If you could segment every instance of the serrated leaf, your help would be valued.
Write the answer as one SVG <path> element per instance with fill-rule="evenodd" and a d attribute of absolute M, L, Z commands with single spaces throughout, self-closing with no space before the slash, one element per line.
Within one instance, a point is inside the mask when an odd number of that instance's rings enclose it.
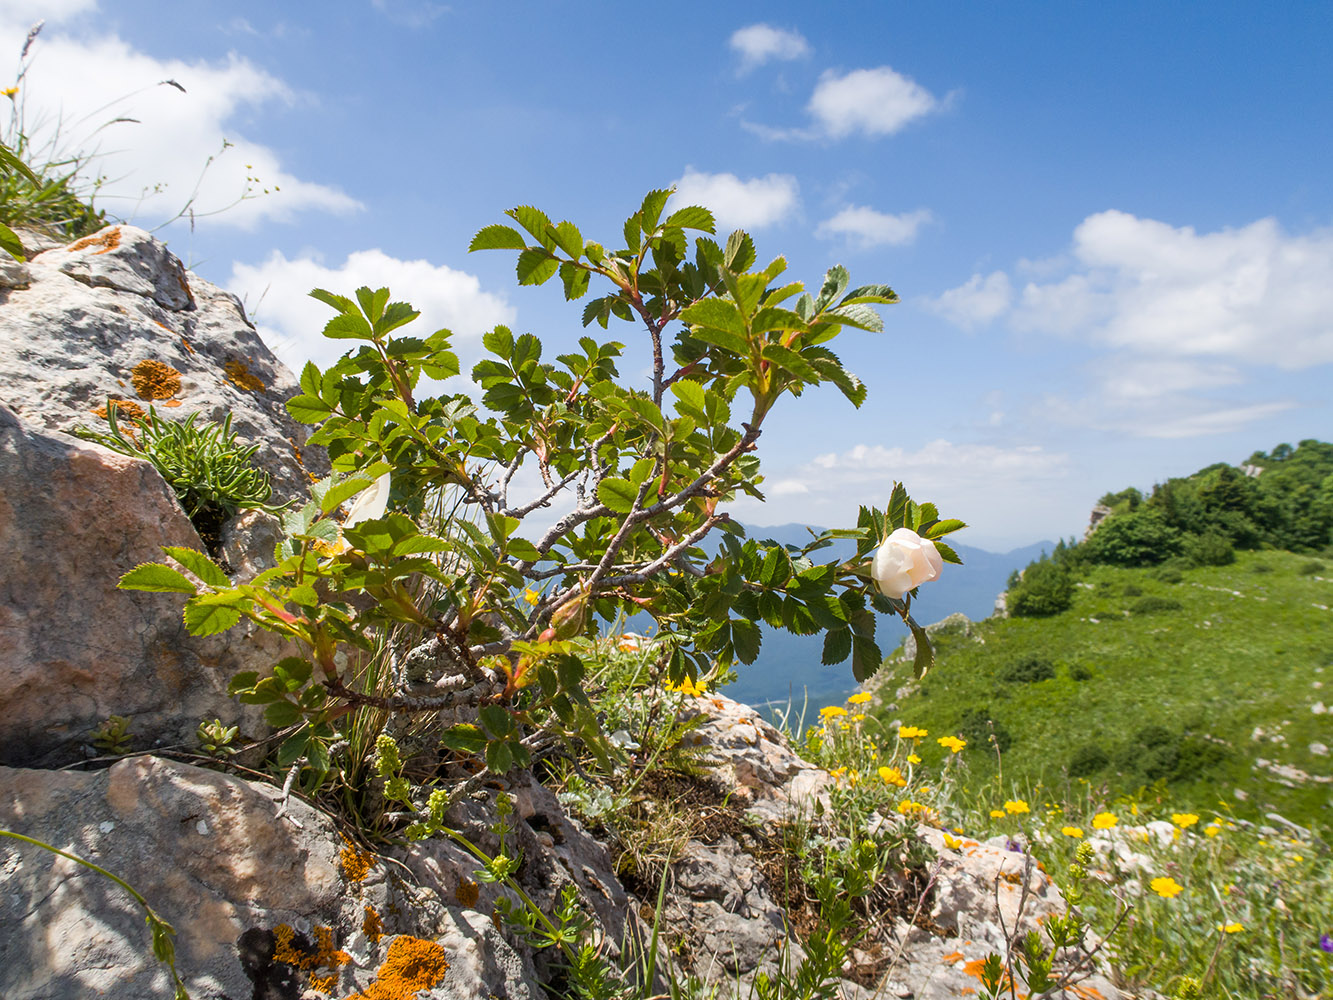
<path fill-rule="evenodd" d="M 582 297 L 588 291 L 590 280 L 590 272 L 570 262 L 564 262 L 559 265 L 559 271 L 563 286 L 566 300 L 573 301 Z"/>
<path fill-rule="evenodd" d="M 683 413 L 689 413 L 694 416 L 706 419 L 705 407 L 706 403 L 706 393 L 704 389 L 699 383 L 688 380 L 681 380 L 672 384 L 671 391 L 679 401 L 679 411 Z"/>
<path fill-rule="evenodd" d="M 744 318 L 735 304 L 722 299 L 711 298 L 701 300 L 684 309 L 680 317 L 682 321 L 692 326 L 716 329 L 744 337 L 748 332 Z"/>
<path fill-rule="evenodd" d="M 734 619 L 730 621 L 732 641 L 736 656 L 742 663 L 749 664 L 753 663 L 759 654 L 762 642 L 762 636 L 761 631 L 757 624 L 746 619 Z"/>
<path fill-rule="evenodd" d="M 875 674 L 882 664 L 883 656 L 877 643 L 871 639 L 854 635 L 852 639 L 853 666 L 853 674 L 857 681 L 863 683 Z"/>
<path fill-rule="evenodd" d="M 516 264 L 516 272 L 520 285 L 540 285 L 555 275 L 559 267 L 559 261 L 550 255 L 549 251 L 537 248 L 528 248 L 521 253 Z"/>
<path fill-rule="evenodd" d="M 357 306 L 350 298 L 317 288 L 309 293 L 310 297 L 314 298 L 328 305 L 342 313 L 355 313 Z"/>
<path fill-rule="evenodd" d="M 952 547 L 942 541 L 935 539 L 933 544 L 943 560 L 948 563 L 956 565 L 963 565 L 963 561 Z"/>
<path fill-rule="evenodd" d="M 547 232 L 551 225 L 550 219 L 540 210 L 532 206 L 519 206 L 504 213 L 514 219 L 547 249 L 553 248 L 554 244 Z"/>
<path fill-rule="evenodd" d="M 483 752 L 487 742 L 486 737 L 480 728 L 472 724 L 456 724 L 444 732 L 440 739 L 440 743 L 447 748 L 459 752 L 469 754 L 479 754 Z"/>
<path fill-rule="evenodd" d="M 183 616 L 186 627 L 194 636 L 207 636 L 223 632 L 235 625 L 241 618 L 240 612 L 234 608 L 209 603 L 199 598 L 194 598 L 185 605 Z"/>
<path fill-rule="evenodd" d="M 296 705 L 288 701 L 284 700 L 273 703 L 266 708 L 264 714 L 265 721 L 274 728 L 281 729 L 299 722 L 302 716 Z M 290 763 L 296 762 L 294 758 Z"/>
<path fill-rule="evenodd" d="M 389 304 L 382 314 L 374 323 L 374 331 L 377 336 L 382 337 L 419 317 L 420 313 L 414 309 L 410 304 L 402 302 L 394 302 Z M 416 344 L 423 343 L 417 339 Z"/>
<path fill-rule="evenodd" d="M 584 242 L 581 233 L 574 223 L 565 220 L 556 225 L 548 227 L 547 234 L 554 243 L 575 261 L 579 260 L 583 255 Z"/>
<path fill-rule="evenodd" d="M 163 551 L 208 585 L 220 589 L 231 587 L 231 583 L 224 571 L 203 552 L 183 547 L 171 546 L 164 546 Z"/>
<path fill-rule="evenodd" d="M 639 222 L 644 234 L 652 233 L 657 227 L 661 214 L 672 192 L 668 190 L 654 190 L 647 194 L 638 213 L 640 217 Z"/>
<path fill-rule="evenodd" d="M 323 336 L 332 339 L 356 339 L 373 340 L 372 329 L 363 316 L 353 313 L 345 313 L 335 317 L 327 323 L 323 330 Z"/>
<path fill-rule="evenodd" d="M 726 267 L 734 272 L 745 272 L 752 266 L 756 259 L 754 244 L 749 234 L 741 230 L 736 230 L 729 235 L 724 251 L 724 262 Z"/>
<path fill-rule="evenodd" d="M 373 291 L 367 286 L 360 286 L 355 292 L 362 311 L 368 320 L 373 324 L 377 322 L 382 315 L 389 296 L 389 289 L 385 287 Z"/>
<path fill-rule="evenodd" d="M 883 332 L 883 318 L 870 305 L 856 304 L 841 306 L 828 310 L 823 314 L 823 318 L 839 317 L 844 325 L 848 325 L 872 332 Z"/>
<path fill-rule="evenodd" d="M 494 224 L 485 227 L 477 232 L 470 243 L 468 248 L 469 252 L 494 249 L 507 249 L 524 250 L 527 245 L 522 235 L 512 228 L 501 224 Z"/>
<path fill-rule="evenodd" d="M 332 414 L 334 409 L 317 396 L 305 394 L 300 394 L 287 401 L 286 406 L 289 415 L 296 421 L 306 424 L 318 424 Z"/>
<path fill-rule="evenodd" d="M 928 633 L 909 616 L 906 616 L 906 621 L 916 642 L 916 650 L 913 665 L 915 675 L 918 680 L 924 675 L 933 663 L 934 657 L 934 652 Z"/>
<path fill-rule="evenodd" d="M 184 593 L 192 595 L 197 594 L 197 587 L 181 573 L 164 564 L 156 563 L 145 563 L 137 566 L 123 575 L 118 584 L 121 589 L 155 592 L 165 592 Z"/>
<path fill-rule="evenodd" d="M 600 482 L 597 487 L 597 494 L 600 501 L 607 507 L 616 513 L 623 514 L 629 513 L 633 509 L 633 505 L 638 496 L 639 488 L 634 486 L 629 480 L 619 477 L 608 477 Z"/>
<path fill-rule="evenodd" d="M 824 665 L 835 665 L 844 662 L 852 651 L 852 638 L 850 630 L 846 628 L 828 630 L 825 635 L 821 660 Z"/>
<path fill-rule="evenodd" d="M 336 510 L 348 499 L 368 489 L 373 485 L 374 481 L 367 476 L 354 476 L 327 489 L 319 500 L 321 512 L 327 514 Z"/>
<path fill-rule="evenodd" d="M 668 227 L 677 227 L 698 230 L 711 234 L 715 233 L 715 220 L 712 212 L 700 206 L 687 206 L 672 213 L 663 224 Z"/>
<path fill-rule="evenodd" d="M 6 225 L 0 224 L 0 248 L 18 261 L 26 261 L 26 256 L 21 241 L 15 232 Z"/>
<path fill-rule="evenodd" d="M 966 523 L 958 519 L 947 519 L 934 522 L 927 530 L 924 536 L 933 540 L 945 535 L 966 527 Z"/>

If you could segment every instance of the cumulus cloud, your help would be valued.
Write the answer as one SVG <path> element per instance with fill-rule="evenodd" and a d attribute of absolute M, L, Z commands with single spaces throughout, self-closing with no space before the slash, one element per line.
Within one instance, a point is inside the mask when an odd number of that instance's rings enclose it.
<path fill-rule="evenodd" d="M 809 56 L 810 48 L 805 38 L 797 31 L 777 28 L 764 23 L 759 23 L 736 30 L 730 37 L 730 47 L 742 57 L 739 72 L 745 73 L 767 62 L 775 60 L 788 61 Z"/>
<path fill-rule="evenodd" d="M 1318 231 L 1302 236 L 1286 234 L 1271 217 L 1240 228 L 1205 233 L 1113 210 L 1090 216 L 1074 231 L 1074 272 L 1057 281 L 1027 284 L 1013 319 L 1018 327 L 1066 335 L 1088 334 L 1115 348 L 1153 356 L 1209 358 L 1266 364 L 1294 370 L 1333 361 L 1333 231 Z"/>
<path fill-rule="evenodd" d="M 482 290 L 478 277 L 424 260 L 400 260 L 376 249 L 353 252 L 340 266 L 330 266 L 315 257 L 288 258 L 276 251 L 259 265 L 236 263 L 226 288 L 244 300 L 262 336 L 284 363 L 298 373 L 308 359 L 325 368 L 348 348 L 350 342 L 323 338 L 322 329 L 333 314 L 329 307 L 307 295 L 315 287 L 350 296 L 358 286 L 389 287 L 395 300 L 410 302 L 422 315 L 401 333 L 424 336 L 442 327 L 453 331 L 452 345 L 462 361 L 464 374 L 480 354 L 480 335 L 498 324 L 513 324 L 516 312 L 502 297 Z"/>
<path fill-rule="evenodd" d="M 157 226 L 191 203 L 197 217 L 232 205 L 212 220 L 217 224 L 252 228 L 265 219 L 288 219 L 302 211 L 351 212 L 361 205 L 339 189 L 289 174 L 274 151 L 237 133 L 233 122 L 240 112 L 268 106 L 291 107 L 297 98 L 284 82 L 235 53 L 220 61 L 161 60 L 139 51 L 115 35 L 76 38 L 48 25 L 33 45 L 30 68 L 20 95 L 36 150 L 52 159 L 79 153 L 96 155 L 89 169 L 105 176 L 97 201 L 112 213 L 148 226 Z M 19 52 L 27 30 L 23 4 L 7 4 L 0 19 L 0 51 Z M 77 0 L 64 0 L 53 9 L 64 18 L 90 10 L 95 5 Z M 248 189 L 260 196 L 234 203 Z"/>
<path fill-rule="evenodd" d="M 946 104 L 915 82 L 886 65 L 876 68 L 856 70 L 841 74 L 829 69 L 822 74 L 807 105 L 812 125 L 800 128 L 782 128 L 744 121 L 741 126 L 766 140 L 795 140 L 840 139 L 857 133 L 873 138 L 894 134 L 913 120 L 940 109 Z"/>
<path fill-rule="evenodd" d="M 1002 271 L 996 271 L 984 277 L 980 274 L 974 274 L 967 282 L 936 297 L 923 299 L 922 304 L 928 309 L 941 315 L 962 328 L 969 330 L 988 324 L 1008 311 L 1013 299 L 1013 289 L 1008 276 Z"/>
<path fill-rule="evenodd" d="M 710 174 L 687 167 L 683 176 L 675 181 L 674 206 L 701 205 L 710 209 L 715 215 L 719 229 L 723 231 L 735 228 L 754 230 L 783 222 L 799 208 L 799 187 L 795 176 L 775 173 L 743 180 L 733 173 Z"/>
<path fill-rule="evenodd" d="M 845 237 L 848 244 L 863 250 L 883 245 L 901 246 L 912 243 L 922 225 L 933 220 L 929 210 L 921 209 L 908 213 L 896 214 L 883 213 L 864 206 L 848 206 L 818 226 L 815 235 L 822 239 Z"/>

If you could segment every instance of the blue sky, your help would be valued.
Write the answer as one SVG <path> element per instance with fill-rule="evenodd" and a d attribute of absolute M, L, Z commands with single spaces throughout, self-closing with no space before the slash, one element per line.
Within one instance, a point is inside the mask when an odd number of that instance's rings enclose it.
<path fill-rule="evenodd" d="M 233 142 L 206 171 L 194 205 L 202 212 L 232 203 L 252 176 L 271 193 L 160 232 L 205 277 L 242 295 L 264 334 L 289 364 L 330 358 L 318 335 L 326 308 L 304 297 L 309 288 L 386 284 L 424 310 L 423 323 L 452 328 L 465 363 L 478 359 L 480 334 L 499 321 L 543 335 L 551 355 L 584 331 L 555 288 L 517 288 L 510 253 L 466 254 L 469 237 L 514 204 L 532 203 L 609 243 L 647 189 L 672 184 L 754 235 L 762 257 L 785 254 L 792 276 L 815 282 L 831 263 L 846 263 L 855 282 L 887 281 L 902 295 L 881 335 L 847 333 L 838 350 L 871 390 L 859 411 L 830 389 L 774 414 L 762 444 L 770 502 L 735 508 L 751 524 L 848 522 L 861 502 L 883 503 L 893 479 L 974 525 L 961 541 L 993 550 L 1081 531 L 1095 497 L 1290 441 L 1333 436 L 1333 187 L 1333 106 L 1326 59 L 1333 37 L 1333 8 L 1325 4 L 675 4 L 669 13 L 635 5 L 342 0 L 335 2 L 0 0 L 0 49 L 15 68 L 28 26 L 45 16 L 21 98 L 37 132 L 61 122 L 61 143 L 102 151 L 103 205 L 151 229 L 186 202 L 208 157 Z"/>

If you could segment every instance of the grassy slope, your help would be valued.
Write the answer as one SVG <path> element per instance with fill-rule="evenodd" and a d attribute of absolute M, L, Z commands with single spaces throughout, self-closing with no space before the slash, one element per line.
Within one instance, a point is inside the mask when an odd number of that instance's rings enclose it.
<path fill-rule="evenodd" d="M 1151 571 L 1096 567 L 1083 580 L 1070 611 L 1048 619 L 989 620 L 975 627 L 972 638 L 943 637 L 936 665 L 917 692 L 901 700 L 890 716 L 930 729 L 933 736 L 957 731 L 966 707 L 985 707 L 1015 738 L 1003 761 L 1005 781 L 1044 781 L 1050 789 L 1068 784 L 1067 766 L 1075 749 L 1091 743 L 1102 747 L 1114 762 L 1090 778 L 1115 793 L 1130 792 L 1146 782 L 1130 761 L 1140 757 L 1134 737 L 1143 726 L 1157 724 L 1183 735 L 1221 740 L 1231 757 L 1192 781 L 1177 777 L 1172 790 L 1175 799 L 1209 809 L 1225 799 L 1242 815 L 1274 809 L 1295 820 L 1333 823 L 1333 783 L 1287 788 L 1253 766 L 1256 758 L 1292 765 L 1312 775 L 1333 774 L 1333 758 L 1310 753 L 1311 742 L 1333 745 L 1333 714 L 1312 714 L 1314 703 L 1333 704 L 1333 567 L 1325 561 L 1319 574 L 1302 573 L 1311 557 L 1269 551 L 1240 553 L 1234 566 L 1185 570 L 1179 583 L 1166 583 Z M 1008 683 L 997 676 L 1006 664 L 1034 653 L 1054 663 L 1057 677 L 1035 683 Z M 1182 610 L 1137 615 L 1124 613 L 1139 597 L 1125 595 L 1126 586 L 1181 602 Z M 969 752 L 970 784 L 979 785 L 994 774 L 994 755 Z M 883 690 L 890 693 L 910 677 L 910 667 L 900 664 Z M 1069 672 L 1080 667 L 1092 672 L 1089 680 L 1073 681 Z M 1249 794 L 1247 802 L 1234 799 L 1235 787 Z M 1257 741 L 1251 738 L 1257 726 L 1267 734 Z"/>

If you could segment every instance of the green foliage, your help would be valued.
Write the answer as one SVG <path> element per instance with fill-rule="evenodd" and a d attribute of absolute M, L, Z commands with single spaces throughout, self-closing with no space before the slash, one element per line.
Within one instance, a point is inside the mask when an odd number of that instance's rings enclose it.
<path fill-rule="evenodd" d="M 1184 558 L 1191 566 L 1223 566 L 1235 562 L 1235 549 L 1230 538 L 1216 529 L 1210 529 L 1201 534 L 1185 536 L 1182 548 Z"/>
<path fill-rule="evenodd" d="M 130 731 L 130 718 L 113 714 L 90 733 L 92 745 L 103 755 L 118 756 L 130 752 L 134 735 Z"/>
<path fill-rule="evenodd" d="M 1069 608 L 1073 598 L 1074 583 L 1068 571 L 1053 561 L 1044 560 L 1029 564 L 1017 586 L 1008 591 L 1007 606 L 1010 614 L 1020 617 L 1039 617 L 1057 614 Z"/>
<path fill-rule="evenodd" d="M 959 561 L 943 537 L 963 526 L 895 485 L 885 509 L 862 508 L 855 528 L 825 533 L 798 547 L 746 539 L 718 505 L 739 495 L 763 496 L 756 447 L 764 420 L 778 401 L 829 382 L 858 406 L 866 391 L 827 346 L 846 328 L 878 331 L 882 324 L 871 307 L 897 301 L 886 285 L 852 288 L 845 268 L 830 269 L 816 294 L 776 281 L 786 267 L 781 257 L 758 269 L 752 241 L 742 232 L 715 243 L 709 213 L 686 208 L 661 219 L 666 192 L 652 192 L 625 225 L 626 248 L 612 251 L 528 206 L 507 213 L 521 229 L 499 224 L 478 232 L 471 249 L 516 249 L 519 284 L 541 284 L 559 274 L 568 300 L 599 290 L 584 312 L 584 324 L 639 323 L 653 358 L 648 391 L 623 385 L 616 366 L 623 345 L 582 337 L 578 350 L 547 361 L 538 338 L 499 327 L 482 338 L 487 354 L 471 371 L 482 392 L 480 406 L 464 393 L 421 396 L 422 378 L 444 380 L 460 372 L 446 329 L 418 338 L 400 332 L 418 313 L 383 289 L 311 293 L 335 312 L 323 331 L 353 348 L 326 371 L 308 363 L 289 412 L 318 426 L 310 441 L 327 447 L 335 473 L 312 487 L 312 502 L 285 515 L 277 565 L 249 584 L 232 587 L 210 565 L 186 566 L 203 587 L 165 564 L 135 569 L 123 585 L 186 593 L 185 624 L 196 634 L 215 634 L 246 618 L 295 642 L 300 650 L 264 678 L 253 672 L 233 678 L 230 689 L 246 703 L 263 704 L 272 726 L 309 725 L 284 745 L 288 764 L 305 756 L 314 772 L 326 772 L 333 721 L 352 708 L 429 712 L 444 702 L 362 690 L 344 665 L 348 647 L 367 651 L 386 629 L 443 642 L 464 676 L 492 670 L 507 681 L 500 702 L 446 735 L 446 746 L 483 755 L 493 773 L 527 765 L 529 735 L 538 729 L 593 750 L 604 772 L 622 755 L 608 741 L 584 687 L 585 661 L 601 623 L 644 610 L 656 620 L 665 673 L 674 682 L 756 659 L 762 621 L 803 634 L 827 632 L 826 662 L 850 661 L 862 680 L 881 666 L 874 612 L 899 614 L 918 635 L 918 671 L 930 663 L 930 644 L 909 613 L 911 598 L 886 599 L 869 579 L 869 556 L 889 532 L 904 525 L 933 540 L 945 560 Z M 573 510 L 539 533 L 523 534 L 524 518 L 568 497 Z M 856 541 L 854 560 L 817 562 L 813 555 L 837 537 Z M 514 475 L 526 464 L 544 483 L 533 498 L 511 498 Z M 391 486 L 388 499 L 339 524 L 337 512 Z M 699 544 L 714 528 L 725 534 L 714 556 Z M 442 507 L 451 513 L 433 524 L 423 514 Z"/>
<path fill-rule="evenodd" d="M 226 726 L 220 719 L 201 722 L 196 733 L 196 739 L 202 752 L 219 760 L 224 760 L 236 753 L 236 748 L 232 745 L 239 731 L 237 726 Z"/>
<path fill-rule="evenodd" d="M 990 708 L 985 706 L 979 707 L 972 706 L 964 709 L 955 728 L 961 737 L 965 739 L 969 745 L 996 750 L 1003 754 L 1009 751 L 1013 744 L 1013 735 L 1006 726 L 994 718 Z"/>
<path fill-rule="evenodd" d="M 997 675 L 1000 680 L 1010 683 L 1035 683 L 1045 680 L 1053 679 L 1056 675 L 1055 667 L 1048 659 L 1036 654 L 1027 654 L 1013 661 L 1001 668 Z"/>
<path fill-rule="evenodd" d="M 263 507 L 272 493 L 268 474 L 254 466 L 252 460 L 260 445 L 242 447 L 231 427 L 230 413 L 221 424 L 207 422 L 196 426 L 197 412 L 178 422 L 161 418 L 151 406 L 147 416 L 133 421 L 133 429 L 122 429 L 113 400 L 106 403 L 110 432 L 98 432 L 85 427 L 75 427 L 74 434 L 131 457 L 147 460 L 157 468 L 206 542 L 216 546 L 221 525 L 241 508 Z M 215 573 L 209 584 L 225 585 L 227 577 Z"/>
<path fill-rule="evenodd" d="M 1078 778 L 1089 777 L 1105 769 L 1110 763 L 1110 757 L 1099 743 L 1086 743 L 1076 749 L 1069 759 L 1068 766 L 1068 772 L 1071 777 Z"/>
<path fill-rule="evenodd" d="M 1093 562 L 1125 566 L 1154 565 L 1179 552 L 1181 543 L 1179 531 L 1170 525 L 1157 510 L 1150 507 L 1107 518 L 1083 545 L 1087 557 Z"/>
<path fill-rule="evenodd" d="M 1178 611 L 1183 609 L 1183 605 L 1180 601 L 1173 598 L 1156 595 L 1146 595 L 1136 600 L 1129 608 L 1132 614 L 1141 615 Z"/>

